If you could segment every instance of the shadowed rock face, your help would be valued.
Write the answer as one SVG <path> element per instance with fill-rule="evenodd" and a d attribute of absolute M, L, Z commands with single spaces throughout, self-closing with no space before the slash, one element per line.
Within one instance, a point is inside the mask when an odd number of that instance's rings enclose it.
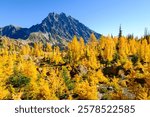
<path fill-rule="evenodd" d="M 30 36 L 31 33 L 37 33 L 39 32 L 44 34 L 48 34 L 50 38 L 57 39 L 58 36 L 62 38 L 62 39 L 71 40 L 75 34 L 76 35 L 79 37 L 83 37 L 86 43 L 88 39 L 89 38 L 91 33 L 94 33 L 97 38 L 100 38 L 101 35 L 93 31 L 77 20 L 73 18 L 70 16 L 65 16 L 67 15 L 63 13 L 59 14 L 54 13 L 50 13 L 41 23 L 41 24 L 34 25 L 29 28 L 26 28 L 16 27 L 12 25 L 7 26 L 2 28 L 0 28 L 0 35 L 5 36 L 12 38 L 19 39 L 17 38 L 26 39 Z"/>
<path fill-rule="evenodd" d="M 26 39 L 28 38 L 30 34 L 30 30 L 26 28 L 16 27 L 12 25 L 8 25 L 10 26 L 6 26 L 2 28 L 0 28 L 0 35 L 2 36 L 6 36 L 12 38 L 19 39 L 17 38 Z"/>

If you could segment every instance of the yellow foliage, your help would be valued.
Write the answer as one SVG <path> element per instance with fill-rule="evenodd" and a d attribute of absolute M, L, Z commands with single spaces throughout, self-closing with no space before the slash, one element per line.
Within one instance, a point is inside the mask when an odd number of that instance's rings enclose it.
<path fill-rule="evenodd" d="M 111 83 L 110 81 L 110 86 L 114 87 L 117 91 L 120 90 L 119 81 L 119 79 L 118 78 L 113 78 Z"/>
<path fill-rule="evenodd" d="M 106 78 L 103 74 L 101 70 L 99 70 L 96 72 L 97 78 L 98 76 L 98 81 L 102 83 L 106 83 L 106 85 L 109 81 L 108 78 Z"/>
<path fill-rule="evenodd" d="M 58 99 L 53 91 L 53 89 L 49 87 L 49 83 L 43 79 L 40 79 L 39 84 L 39 91 L 38 98 L 44 100 L 54 100 Z"/>
<path fill-rule="evenodd" d="M 34 62 L 30 61 L 25 61 L 21 64 L 21 68 L 20 69 L 23 74 L 30 78 L 32 79 L 30 80 L 36 80 L 37 78 L 37 68 Z"/>
<path fill-rule="evenodd" d="M 74 36 L 71 42 L 69 42 L 67 46 L 64 45 L 63 51 L 57 46 L 51 47 L 54 46 L 49 43 L 44 44 L 40 43 L 34 43 L 33 47 L 28 44 L 28 40 L 25 44 L 20 41 L 14 40 L 9 39 L 5 37 L 2 37 L 0 43 L 0 99 L 63 99 L 98 99 L 98 91 L 97 91 L 100 86 L 113 87 L 111 91 L 110 95 L 112 99 L 128 99 L 124 93 L 124 87 L 130 93 L 134 96 L 135 95 L 134 99 L 150 99 L 148 91 L 150 84 L 150 44 L 148 39 L 142 38 L 138 40 L 134 38 L 132 39 L 125 37 L 117 38 L 119 37 L 102 36 L 98 41 L 93 33 L 90 37 L 88 42 L 86 44 L 83 38 L 77 39 L 77 36 Z M 15 76 L 17 72 L 24 75 L 22 76 L 28 77 L 30 80 L 29 84 L 21 88 L 14 87 L 8 80 L 11 76 Z M 13 83 L 20 82 L 25 79 L 20 80 L 16 79 Z M 67 72 L 63 69 L 65 68 Z"/>
<path fill-rule="evenodd" d="M 148 94 L 145 88 L 140 87 L 140 89 L 138 91 L 136 98 L 138 100 L 147 100 L 148 98 Z"/>
<path fill-rule="evenodd" d="M 113 60 L 113 56 L 115 52 L 115 45 L 114 41 L 110 38 L 109 37 L 106 41 L 107 44 L 105 44 L 103 58 L 104 56 L 104 60 L 112 61 Z"/>
<path fill-rule="evenodd" d="M 128 70 L 133 68 L 132 63 L 131 61 L 127 60 L 123 67 L 126 69 L 124 70 Z"/>
<path fill-rule="evenodd" d="M 9 95 L 8 89 L 7 91 L 4 87 L 0 86 L 0 100 L 1 100 L 7 99 L 8 93 Z"/>
<path fill-rule="evenodd" d="M 80 43 L 79 43 L 77 38 L 75 35 L 72 40 L 73 41 L 69 43 L 68 46 L 69 52 L 69 56 L 71 60 L 71 62 L 77 62 L 80 58 L 81 55 L 80 50 L 81 52 L 80 47 Z M 82 45 L 81 45 L 82 47 L 84 46 Z M 81 41 L 83 41 L 82 39 Z M 82 53 L 83 55 L 83 52 Z"/>
<path fill-rule="evenodd" d="M 53 53 L 52 62 L 55 62 L 56 64 L 60 63 L 64 63 L 63 62 L 60 51 L 58 46 L 54 48 Z"/>
<path fill-rule="evenodd" d="M 98 94 L 96 86 L 90 86 L 88 82 L 89 81 L 83 81 L 83 82 L 76 84 L 74 91 L 74 93 L 78 94 L 79 98 L 80 99 L 93 100 L 97 100 L 98 98 Z"/>

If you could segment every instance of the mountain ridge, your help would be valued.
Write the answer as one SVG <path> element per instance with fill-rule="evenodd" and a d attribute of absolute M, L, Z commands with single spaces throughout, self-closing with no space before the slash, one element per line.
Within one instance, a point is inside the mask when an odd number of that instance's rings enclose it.
<path fill-rule="evenodd" d="M 17 26 L 10 25 L 0 28 L 0 34 L 1 36 L 5 36 L 16 39 L 22 39 L 26 40 L 26 39 L 30 38 L 31 34 L 36 33 L 34 34 L 41 33 L 44 35 L 47 34 L 49 35 L 47 40 L 49 40 L 51 38 L 55 40 L 59 39 L 56 37 L 59 37 L 63 39 L 70 40 L 72 39 L 74 35 L 77 35 L 77 37 L 82 37 L 86 43 L 89 38 L 91 33 L 94 33 L 97 38 L 100 38 L 101 34 L 97 33 L 86 26 L 79 21 L 74 18 L 70 16 L 68 16 L 64 13 L 63 12 L 59 14 L 52 12 L 54 13 L 49 13 L 47 17 L 45 19 L 44 18 L 40 24 L 33 25 L 29 28 L 15 27 Z"/>

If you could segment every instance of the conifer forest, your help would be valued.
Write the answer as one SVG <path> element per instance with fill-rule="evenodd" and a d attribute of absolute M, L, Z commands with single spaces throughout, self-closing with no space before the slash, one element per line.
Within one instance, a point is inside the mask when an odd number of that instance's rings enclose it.
<path fill-rule="evenodd" d="M 146 100 L 150 99 L 150 36 L 145 36 L 140 38 L 136 38 L 132 36 L 120 36 L 116 37 L 110 36 L 102 36 L 98 40 L 92 32 L 88 42 L 84 42 L 84 40 L 82 37 L 78 38 L 75 35 L 71 41 L 66 43 L 66 45 L 62 48 L 59 46 L 54 46 L 49 43 L 44 43 L 39 42 L 31 43 L 24 43 L 18 40 L 12 39 L 2 36 L 0 38 L 0 99 L 3 100 Z"/>

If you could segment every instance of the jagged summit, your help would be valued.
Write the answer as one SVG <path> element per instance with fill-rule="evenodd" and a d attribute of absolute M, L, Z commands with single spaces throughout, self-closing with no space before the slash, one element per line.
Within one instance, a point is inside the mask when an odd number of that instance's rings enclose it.
<path fill-rule="evenodd" d="M 77 20 L 70 16 L 68 16 L 64 13 L 56 14 L 58 13 L 52 12 L 54 13 L 49 13 L 47 17 L 39 24 L 34 25 L 29 28 L 26 28 L 16 27 L 12 25 L 7 26 L 2 28 L 0 28 L 0 35 L 4 36 L 8 36 L 8 37 L 17 39 L 19 38 L 23 39 L 27 39 L 29 38 L 31 34 L 36 33 L 43 33 L 43 35 L 49 35 L 46 37 L 50 39 L 54 39 L 56 40 L 61 38 L 62 39 L 71 40 L 75 34 L 76 35 L 79 37 L 83 37 L 86 42 L 90 36 L 91 33 L 94 33 L 97 38 L 101 37 L 99 36 L 101 35 L 97 33 L 87 27 L 83 24 L 81 23 Z"/>

